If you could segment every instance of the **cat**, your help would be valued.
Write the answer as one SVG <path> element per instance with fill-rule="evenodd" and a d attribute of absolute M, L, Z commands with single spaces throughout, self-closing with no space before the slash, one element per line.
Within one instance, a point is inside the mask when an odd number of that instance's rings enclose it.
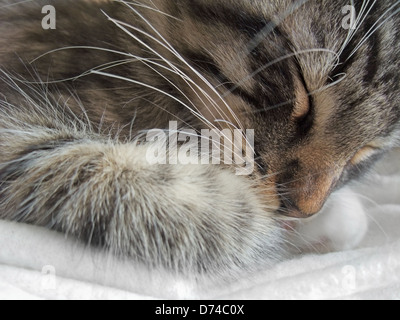
<path fill-rule="evenodd" d="M 220 276 L 269 266 L 286 255 L 288 221 L 311 217 L 320 212 L 331 193 L 362 175 L 384 154 L 398 144 L 400 135 L 400 43 L 399 2 L 388 0 L 375 1 L 319 0 L 142 0 L 138 1 L 76 0 L 37 0 L 26 2 L 0 1 L 0 218 L 49 228 L 152 268 L 162 268 L 186 274 L 210 274 Z M 148 160 L 149 150 L 157 143 L 144 138 L 151 129 L 169 130 L 171 121 L 176 122 L 179 130 L 191 129 L 199 135 L 202 129 L 254 130 L 254 171 L 247 175 L 236 175 L 239 164 L 151 164 Z M 355 14 L 347 25 L 346 8 L 353 9 Z M 245 146 L 250 140 L 246 134 L 242 136 Z M 42 26 L 50 19 L 54 20 L 48 28 Z"/>

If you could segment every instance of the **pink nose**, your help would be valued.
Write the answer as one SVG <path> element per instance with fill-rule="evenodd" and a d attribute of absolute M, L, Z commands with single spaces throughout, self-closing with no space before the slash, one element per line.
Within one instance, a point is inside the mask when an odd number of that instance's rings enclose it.
<path fill-rule="evenodd" d="M 301 207 L 299 206 L 299 202 L 293 200 L 288 198 L 288 197 L 283 198 L 285 199 L 281 199 L 281 205 L 278 212 L 286 216 L 296 218 L 307 218 L 312 216 L 318 213 L 322 208 L 325 202 L 325 197 L 323 201 L 317 201 L 313 203 L 308 204 L 307 206 Z"/>

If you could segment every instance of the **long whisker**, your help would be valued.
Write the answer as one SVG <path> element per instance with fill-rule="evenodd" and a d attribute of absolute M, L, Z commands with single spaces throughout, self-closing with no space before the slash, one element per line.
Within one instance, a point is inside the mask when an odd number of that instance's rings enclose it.
<path fill-rule="evenodd" d="M 40 55 L 28 63 L 32 64 L 38 60 L 50 54 L 55 53 L 61 51 L 75 49 L 93 49 L 106 52 L 109 53 L 113 53 L 130 57 L 135 57 L 132 54 L 116 50 L 99 47 L 91 46 L 68 46 L 59 48 L 51 50 L 50 50 Z"/>
<path fill-rule="evenodd" d="M 117 54 L 126 56 L 133 59 L 120 60 L 108 63 L 98 66 L 92 69 L 87 71 L 76 77 L 54 81 L 48 81 L 48 83 L 57 83 L 70 80 L 75 80 L 79 78 L 93 73 L 94 70 L 103 71 L 110 68 L 123 64 L 138 61 L 151 63 L 168 71 L 173 72 L 177 74 L 185 80 L 185 82 L 189 81 L 193 84 L 198 87 L 202 94 L 206 96 L 206 98 L 218 108 L 218 105 L 212 101 L 211 97 L 201 88 L 195 83 L 186 75 L 182 71 L 178 69 L 167 60 L 165 59 L 151 48 L 148 47 L 151 51 L 159 56 L 166 63 L 171 66 L 171 69 L 154 61 L 133 55 L 132 54 L 110 49 L 96 47 L 84 46 L 70 46 L 49 51 L 43 54 L 31 61 L 32 64 L 37 60 L 44 56 L 58 51 L 72 49 L 92 49 L 104 51 Z M 220 96 L 212 85 L 208 83 L 206 79 L 196 72 L 203 81 L 207 83 L 208 86 L 212 87 L 213 91 L 217 93 L 217 96 Z M 109 19 L 120 27 L 121 22 L 115 20 L 111 18 L 106 15 Z M 133 27 L 129 25 L 124 26 L 130 27 L 151 37 L 151 35 L 145 33 L 141 30 Z M 240 122 L 236 115 L 232 112 L 231 112 L 239 124 Z M 180 60 L 185 62 L 187 64 L 185 60 L 179 55 Z M 198 95 L 198 93 L 190 86 L 193 91 Z M 174 54 L 177 54 L 175 50 L 172 50 Z M 160 43 L 157 39 L 153 38 L 153 40 L 157 41 Z M 230 121 L 229 124 L 234 125 Z M 143 41 L 139 43 L 144 44 Z M 194 71 L 196 69 L 190 68 Z M 127 2 L 121 1 L 119 1 L 125 3 Z M 168 44 L 170 48 L 173 48 Z M 224 113 L 224 119 L 226 116 Z M 232 111 L 229 107 L 227 108 Z M 208 124 L 213 126 L 211 123 Z M 204 101 L 202 102 L 206 105 Z M 202 100 L 200 96 L 200 100 Z"/>
<path fill-rule="evenodd" d="M 385 20 L 380 23 L 379 22 L 390 12 L 397 6 L 400 4 L 400 1 L 398 1 L 382 14 L 382 15 L 374 24 L 369 30 L 364 37 L 352 52 L 347 59 L 347 61 L 356 53 L 371 36 L 388 21 L 394 16 L 398 13 L 400 12 L 400 8 L 399 8 L 390 14 Z"/>
<path fill-rule="evenodd" d="M 191 125 L 187 122 L 181 118 L 177 116 L 170 111 L 168 109 L 156 104 L 156 103 L 150 100 L 144 98 L 140 98 L 142 99 L 150 104 L 151 104 L 162 110 L 175 118 L 188 127 L 196 131 L 196 128 Z"/>
<path fill-rule="evenodd" d="M 78 76 L 70 79 L 66 79 L 55 81 L 56 83 L 69 80 L 75 80 L 81 77 L 83 77 L 93 73 L 93 71 L 103 71 L 126 63 L 139 61 L 141 62 L 167 80 L 179 90 L 182 94 L 184 93 L 166 77 L 164 76 L 155 69 L 148 64 L 153 64 L 170 72 L 178 74 L 185 77 L 185 79 L 189 80 L 189 77 L 185 76 L 184 74 L 178 73 L 177 69 L 171 69 L 161 64 L 154 61 L 154 60 L 141 57 L 131 54 L 109 49 L 95 47 L 83 46 L 76 46 L 72 47 L 60 48 L 56 50 L 50 51 L 32 61 L 34 61 L 42 57 L 47 54 L 58 51 L 62 50 L 73 49 L 89 49 L 98 50 L 116 53 L 122 55 L 128 56 L 134 59 L 129 59 L 123 60 L 116 62 L 111 62 L 103 64 L 85 72 Z M 188 100 L 190 99 L 186 96 L 185 96 Z"/>
<path fill-rule="evenodd" d="M 191 101 L 187 95 L 175 84 L 167 77 L 162 74 L 158 71 L 150 66 L 147 66 L 150 68 L 156 73 L 163 78 L 169 83 L 176 89 L 178 90 L 178 92 L 182 94 L 185 98 L 186 99 L 193 105 L 193 107 L 197 109 L 193 102 L 191 102 Z M 203 117 L 202 116 L 200 120 L 201 120 L 204 122 L 205 122 Z M 200 95 L 199 98 L 200 99 L 201 99 Z M 145 61 L 144 64 L 146 64 Z M 192 109 L 191 110 L 192 112 Z"/>
<path fill-rule="evenodd" d="M 142 3 L 135 1 L 129 1 L 117 0 L 113 0 L 116 2 L 135 5 L 135 6 L 151 10 L 152 11 L 156 12 L 173 19 L 179 21 L 183 21 L 183 20 L 169 14 L 160 10 L 160 9 L 154 7 L 148 6 Z"/>
<path fill-rule="evenodd" d="M 90 73 L 117 79 L 124 81 L 130 82 L 150 89 L 160 93 L 174 100 L 189 110 L 200 119 L 203 119 L 203 117 L 189 106 L 185 103 L 171 94 L 158 88 L 148 84 L 132 79 L 125 77 L 104 72 L 95 70 L 94 70 Z"/>
<path fill-rule="evenodd" d="M 5 5 L 0 7 L 0 9 L 8 8 L 14 6 L 30 2 L 35 1 L 33 0 L 22 0 L 24 1 L 20 1 L 15 3 Z"/>
<path fill-rule="evenodd" d="M 157 63 L 155 59 L 146 58 L 138 56 L 133 54 L 115 50 L 105 48 L 90 46 L 70 46 L 68 47 L 64 47 L 49 51 L 39 56 L 30 62 L 31 64 L 45 56 L 59 51 L 75 49 L 80 49 L 97 50 L 120 55 L 126 56 L 133 59 L 128 59 L 124 60 L 109 62 L 91 69 L 87 71 L 76 77 L 73 77 L 66 79 L 49 82 L 47 83 L 56 83 L 64 81 L 75 80 L 90 73 L 91 70 L 108 66 L 111 68 L 120 64 L 112 65 L 115 63 L 121 62 L 122 65 L 125 62 L 145 61 L 152 64 L 169 71 L 179 74 L 176 69 L 171 69 L 159 63 Z M 186 75 L 187 79 L 190 78 Z M 183 73 L 182 76 L 186 76 Z"/>
<path fill-rule="evenodd" d="M 168 96 L 168 97 L 172 98 L 173 96 L 166 92 L 153 86 L 140 82 L 135 80 L 120 76 L 102 72 L 95 70 L 97 71 L 93 71 L 92 73 L 100 75 L 114 78 L 122 80 L 131 82 L 137 84 L 142 85 L 149 88 L 157 91 L 163 94 Z M 190 107 L 180 100 L 178 98 L 174 97 L 174 100 L 178 102 L 182 105 L 190 109 L 194 113 L 195 113 Z M 232 141 L 229 142 L 233 143 Z M 218 131 L 217 131 L 218 133 L 220 132 Z"/>
<path fill-rule="evenodd" d="M 357 33 L 367 17 L 376 4 L 377 0 L 374 0 L 374 1 L 368 10 L 364 15 L 364 13 L 368 7 L 370 0 L 366 0 L 368 1 L 364 1 L 361 8 L 358 16 L 355 22 L 355 24 L 356 28 L 349 28 L 349 31 L 348 36 L 345 41 L 340 51 L 339 52 L 339 56 L 341 56 L 348 45 L 352 40 Z M 355 8 L 354 0 L 351 0 L 353 8 Z"/>
<path fill-rule="evenodd" d="M 144 17 L 136 10 L 124 1 L 126 5 L 142 19 L 162 40 L 168 48 L 167 49 L 173 54 L 191 70 L 197 76 L 211 89 L 213 93 L 217 95 L 221 100 L 221 101 L 229 111 L 234 118 L 238 123 L 244 133 L 244 128 L 230 106 L 226 102 L 211 83 L 185 60 L 173 47 L 148 20 Z M 143 33 L 143 31 L 139 29 L 135 31 Z M 151 35 L 144 33 L 146 35 L 152 37 Z M 218 108 L 218 104 L 216 106 L 220 111 L 220 108 Z M 247 140 L 244 134 L 243 137 Z M 127 27 L 133 27 L 128 25 L 127 25 Z M 155 40 L 157 39 L 152 39 Z"/>
<path fill-rule="evenodd" d="M 176 68 L 171 62 L 166 59 L 160 54 L 140 39 L 127 30 L 125 27 L 131 28 L 138 32 L 142 33 L 152 38 L 152 40 L 153 40 L 166 47 L 166 46 L 159 41 L 159 40 L 139 29 L 123 22 L 114 19 L 110 17 L 105 14 L 110 20 L 126 33 L 132 37 L 142 45 L 149 49 L 150 50 L 164 61 L 171 67 L 175 69 Z M 196 112 L 197 116 L 201 118 L 202 117 L 200 113 Z M 214 126 L 212 123 L 207 120 L 209 124 L 209 125 Z M 181 73 L 181 71 L 177 69 L 177 72 Z M 211 110 L 209 110 L 211 114 L 212 114 Z M 194 109 L 190 109 L 188 110 L 192 110 Z M 203 120 L 205 120 L 204 118 L 203 116 Z"/>
<path fill-rule="evenodd" d="M 142 30 L 130 25 L 120 21 L 111 18 L 106 15 L 109 19 L 125 32 L 131 36 L 136 40 L 162 59 L 173 68 L 177 70 L 177 72 L 182 73 L 182 71 L 178 69 L 171 63 L 160 54 L 152 48 L 130 32 L 124 27 L 130 28 L 147 36 L 169 50 L 168 48 L 157 39 Z M 202 93 L 212 102 L 214 102 L 209 95 L 201 88 L 187 77 L 183 78 L 193 91 L 198 95 L 198 93 L 188 84 L 186 80 L 188 80 L 196 86 L 197 86 Z M 214 124 L 213 124 L 208 120 L 203 117 L 199 112 L 195 112 L 195 115 L 204 122 L 208 123 L 212 127 L 216 128 Z M 253 147 L 248 141 L 242 130 L 242 135 L 247 142 L 251 149 Z M 205 105 L 208 110 L 212 115 L 212 112 L 202 99 L 198 96 Z M 177 86 L 173 84 L 175 88 L 177 88 L 183 95 L 183 93 Z M 160 75 L 162 76 L 168 81 L 172 84 L 172 82 L 161 74 Z M 213 88 L 213 91 L 216 92 L 215 88 Z M 220 114 L 221 116 L 221 111 L 218 111 Z M 180 58 L 184 60 L 181 56 Z M 188 109 L 193 111 L 193 109 Z M 218 105 L 215 106 L 218 107 Z"/>
<path fill-rule="evenodd" d="M 169 68 L 163 65 L 158 63 L 151 59 L 142 58 L 131 54 L 127 54 L 123 52 L 118 52 L 114 50 L 110 50 L 102 48 L 94 47 L 89 47 L 75 47 L 61 48 L 57 50 L 82 48 L 106 51 L 112 51 L 112 52 L 128 56 L 133 57 L 133 59 L 127 59 L 118 61 L 110 62 L 104 64 L 87 71 L 76 77 L 71 78 L 70 80 L 75 80 L 93 73 L 96 71 L 100 72 L 120 65 L 132 62 L 140 61 L 159 75 L 168 81 L 172 85 L 189 101 L 191 100 L 168 78 L 162 74 L 150 65 L 151 64 L 164 69 L 168 71 L 173 73 L 177 73 L 176 71 Z M 69 79 L 64 79 L 62 80 L 52 81 L 47 83 L 56 83 L 66 81 Z M 199 99 L 204 103 L 205 103 L 200 96 L 196 93 Z M 214 122 L 221 122 L 230 123 L 227 121 L 216 121 Z M 172 113 L 163 108 L 167 112 L 172 115 Z M 195 91 L 191 86 L 189 82 L 187 84 Z M 178 119 L 185 123 L 182 119 Z M 192 102 L 191 104 L 195 107 L 195 106 Z M 202 117 L 201 119 L 203 122 L 204 120 Z M 230 125 L 234 126 L 231 122 Z M 46 53 L 49 54 L 50 52 Z M 229 142 L 233 143 L 232 141 Z"/>

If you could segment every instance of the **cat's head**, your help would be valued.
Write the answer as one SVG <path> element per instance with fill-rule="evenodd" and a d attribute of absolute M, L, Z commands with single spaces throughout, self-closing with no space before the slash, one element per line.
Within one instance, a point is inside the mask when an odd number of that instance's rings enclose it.
<path fill-rule="evenodd" d="M 282 213 L 297 217 L 306 217 L 317 213 L 333 190 L 360 173 L 385 151 L 393 146 L 398 135 L 400 111 L 399 69 L 400 65 L 399 22 L 394 1 L 379 1 L 368 5 L 363 1 L 354 1 L 355 8 L 350 7 L 347 0 L 334 1 L 320 0 L 299 1 L 243 0 L 170 0 L 175 9 L 168 11 L 175 17 L 165 32 L 172 45 L 217 89 L 235 115 L 210 91 L 221 109 L 202 103 L 198 97 L 199 93 L 188 90 L 188 95 L 199 107 L 202 114 L 210 121 L 223 118 L 242 128 L 255 130 L 256 159 L 259 166 L 258 175 L 267 191 L 269 199 L 273 199 Z M 194 76 L 195 81 L 204 89 L 208 90 L 204 82 Z"/>
<path fill-rule="evenodd" d="M 257 170 L 256 176 L 270 203 L 282 213 L 293 217 L 307 217 L 319 212 L 331 192 L 361 173 L 386 151 L 394 146 L 399 135 L 400 111 L 400 96 L 399 79 L 400 55 L 398 3 L 389 0 L 369 2 L 358 0 L 353 1 L 303 0 L 256 0 L 154 0 L 149 2 L 149 6 L 157 5 L 151 23 L 174 49 L 164 51 L 166 56 L 184 70 L 197 85 L 191 85 L 183 78 L 179 87 L 204 118 L 219 127 L 222 119 L 242 129 L 254 129 Z M 219 98 L 198 75 L 189 70 L 176 56 L 177 53 L 187 61 L 219 92 Z M 211 96 L 218 107 L 209 102 Z M 164 16 L 164 23 L 160 23 L 160 16 Z"/>

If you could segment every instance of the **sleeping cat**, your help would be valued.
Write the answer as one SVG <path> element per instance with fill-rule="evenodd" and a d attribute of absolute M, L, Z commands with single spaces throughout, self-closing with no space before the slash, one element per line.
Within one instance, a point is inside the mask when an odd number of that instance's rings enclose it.
<path fill-rule="evenodd" d="M 185 273 L 232 274 L 269 265 L 285 254 L 287 219 L 308 218 L 320 212 L 331 193 L 366 171 L 379 157 L 397 144 L 400 134 L 400 43 L 399 2 L 390 0 L 371 1 L 325 0 L 142 0 L 138 1 L 42 0 L 20 2 L 0 0 L 0 218 L 50 228 L 139 263 Z M 155 164 L 148 161 L 149 150 L 157 143 L 144 139 L 150 129 L 168 130 L 172 120 L 179 130 L 191 129 L 198 135 L 205 129 L 254 131 L 254 158 L 254 171 L 248 176 L 237 175 L 235 170 L 243 164 Z M 344 8 L 350 4 L 356 13 L 347 25 Z M 54 19 L 52 27 L 42 28 L 44 18 Z M 252 139 L 243 133 L 244 146 Z M 41 12 L 45 5 L 53 6 L 53 10 Z M 201 156 L 190 154 L 194 160 Z"/>

